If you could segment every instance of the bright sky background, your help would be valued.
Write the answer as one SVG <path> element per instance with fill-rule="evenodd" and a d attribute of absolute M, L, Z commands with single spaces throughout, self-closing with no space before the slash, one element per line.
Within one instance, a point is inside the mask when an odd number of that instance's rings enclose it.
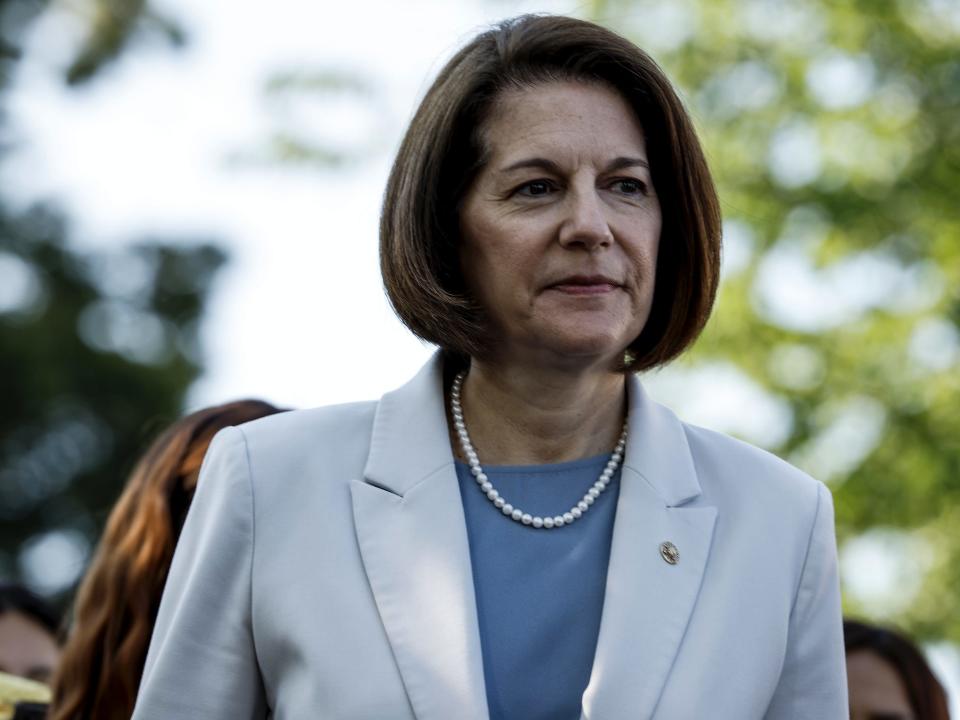
<path fill-rule="evenodd" d="M 190 395 L 193 407 L 249 395 L 299 407 L 377 397 L 410 377 L 431 353 L 396 320 L 383 295 L 377 260 L 377 228 L 380 200 L 393 153 L 407 121 L 434 74 L 455 49 L 484 25 L 519 11 L 575 11 L 573 3 L 434 2 L 317 3 L 277 0 L 268 4 L 167 0 L 159 5 L 184 25 L 192 41 L 179 53 L 159 45 L 137 49 L 99 76 L 88 90 L 65 92 L 56 72 L 72 45 L 62 40 L 72 29 L 66 18 L 53 16 L 37 26 L 9 105 L 16 134 L 26 141 L 22 152 L 7 163 L 1 180 L 23 201 L 53 196 L 68 210 L 78 243 L 100 246 L 121 244 L 145 235 L 178 237 L 213 236 L 229 248 L 233 261 L 218 281 L 204 329 L 209 361 L 206 375 Z M 375 107 L 304 105 L 291 110 L 290 123 L 311 123 L 316 136 L 357 138 L 357 125 L 376 134 L 373 153 L 351 167 L 328 172 L 292 167 L 235 167 L 230 156 L 257 151 L 284 112 L 263 102 L 262 83 L 272 72 L 304 66 L 352 70 L 370 82 L 378 95 Z"/>
<path fill-rule="evenodd" d="M 77 30 L 69 15 L 50 13 L 34 26 L 8 101 L 13 139 L 21 148 L 0 167 L 6 197 L 24 206 L 38 199 L 53 199 L 66 210 L 79 246 L 111 248 L 145 237 L 212 238 L 228 248 L 232 261 L 217 281 L 203 329 L 208 371 L 190 394 L 190 408 L 253 395 L 291 408 L 375 398 L 409 378 L 431 353 L 396 320 L 383 295 L 377 261 L 377 226 L 381 196 L 394 150 L 417 102 L 444 61 L 481 27 L 506 16 L 535 11 L 579 15 L 580 3 L 542 0 L 536 3 L 457 0 L 330 2 L 275 0 L 271 3 L 165 0 L 154 5 L 180 22 L 189 34 L 189 46 L 176 52 L 157 40 L 141 43 L 82 90 L 64 90 L 61 70 L 75 45 Z M 789 429 L 789 412 L 731 366 L 714 366 L 682 378 L 667 373 L 649 385 L 687 420 L 737 434 L 762 445 L 775 444 Z M 274 72 L 300 68 L 339 69 L 356 73 L 374 88 L 374 103 L 299 104 L 291 107 L 264 102 L 263 83 Z M 309 128 L 306 135 L 365 149 L 362 161 L 328 172 L 288 166 L 238 166 L 230 158 L 256 152 L 277 127 Z M 882 599 L 902 596 L 904 579 L 883 549 L 894 542 L 885 535 L 844 549 L 846 591 Z M 960 675 L 956 651 L 937 649 L 940 671 Z M 801 293 L 803 284 L 782 282 L 770 280 Z"/>

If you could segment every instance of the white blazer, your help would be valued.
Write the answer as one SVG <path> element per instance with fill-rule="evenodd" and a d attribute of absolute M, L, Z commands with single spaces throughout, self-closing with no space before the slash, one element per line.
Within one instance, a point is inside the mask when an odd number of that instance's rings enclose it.
<path fill-rule="evenodd" d="M 467 533 L 444 411 L 441 361 L 437 355 L 410 383 L 378 401 L 281 414 L 222 431 L 211 446 L 169 574 L 133 720 L 238 720 L 270 717 L 280 720 L 484 720 L 488 715 Z M 623 466 L 601 624 L 591 678 L 583 695 L 582 720 L 752 720 L 842 720 L 848 713 L 832 503 L 827 488 L 772 455 L 722 435 L 681 423 L 671 411 L 649 399 L 634 376 L 628 385 L 630 431 Z M 667 540 L 679 549 L 679 562 L 668 565 L 658 549 Z"/>

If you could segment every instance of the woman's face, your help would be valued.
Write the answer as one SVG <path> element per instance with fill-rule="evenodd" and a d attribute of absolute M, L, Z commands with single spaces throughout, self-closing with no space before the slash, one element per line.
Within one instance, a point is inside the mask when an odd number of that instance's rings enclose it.
<path fill-rule="evenodd" d="M 889 662 L 870 650 L 857 650 L 848 654 L 846 659 L 851 720 L 914 720 L 915 716 L 911 708 L 906 688 L 897 671 Z"/>
<path fill-rule="evenodd" d="M 55 639 L 44 627 L 30 617 L 15 610 L 0 613 L 0 672 L 12 674 L 41 682 L 47 682 L 55 669 L 59 660 L 60 652 Z"/>
<path fill-rule="evenodd" d="M 650 313 L 662 216 L 648 165 L 643 129 L 622 96 L 602 85 L 574 82 L 551 82 L 520 90 L 508 90 L 499 97 L 483 132 L 490 157 L 463 200 L 460 213 L 461 267 L 469 288 L 490 317 L 496 347 L 491 349 L 498 360 L 606 364 L 618 361 L 626 347 L 639 335 Z"/>

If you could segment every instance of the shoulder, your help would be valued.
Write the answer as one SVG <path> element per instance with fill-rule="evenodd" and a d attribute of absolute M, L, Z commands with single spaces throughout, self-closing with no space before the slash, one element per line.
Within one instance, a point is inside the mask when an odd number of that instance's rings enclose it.
<path fill-rule="evenodd" d="M 730 511 L 772 527 L 791 528 L 803 535 L 810 531 L 818 515 L 828 506 L 832 508 L 829 490 L 819 481 L 772 453 L 721 433 L 686 423 L 682 423 L 702 491 L 702 501 Z"/>
<path fill-rule="evenodd" d="M 368 401 L 284 412 L 221 430 L 213 440 L 203 464 L 211 469 L 204 475 L 223 474 L 213 472 L 214 468 L 232 467 L 235 473 L 242 468 L 255 486 L 265 482 L 273 483 L 282 478 L 308 475 L 315 478 L 318 473 L 328 474 L 331 470 L 356 474 L 361 472 L 369 450 L 370 435 L 377 402 Z"/>
<path fill-rule="evenodd" d="M 367 456 L 371 429 L 377 405 L 374 400 L 285 412 L 258 419 L 237 427 L 245 442 L 253 472 L 269 467 L 277 469 L 301 466 L 305 462 L 312 464 L 323 462 L 329 463 L 336 457 L 361 462 Z"/>
<path fill-rule="evenodd" d="M 226 429 L 218 433 L 204 461 L 205 471 L 201 473 L 199 486 L 214 494 L 248 495 L 255 518 L 272 520 L 261 525 L 261 539 L 269 536 L 265 529 L 283 517 L 283 527 L 312 526 L 321 517 L 330 525 L 330 512 L 346 517 L 344 503 L 350 481 L 362 477 L 369 453 L 372 425 L 377 405 L 376 401 L 354 403 L 285 412 Z"/>
<path fill-rule="evenodd" d="M 805 572 L 818 572 L 817 568 L 829 568 L 836 563 L 833 504 L 829 489 L 821 482 L 773 454 L 721 433 L 683 423 L 684 429 L 702 492 L 694 502 L 716 508 L 715 546 L 725 560 L 720 564 L 731 577 L 739 577 L 733 569 L 745 559 L 749 559 L 746 569 L 762 568 L 764 586 L 756 588 L 754 596 L 781 597 L 785 602 L 795 603 Z M 738 581 L 745 588 L 749 582 L 741 577 Z"/>
<path fill-rule="evenodd" d="M 719 432 L 682 422 L 683 428 L 698 472 L 713 476 L 718 474 L 726 476 L 732 474 L 737 477 L 739 483 L 748 485 L 751 489 L 762 490 L 764 485 L 782 491 L 816 492 L 817 481 L 801 470 L 774 454 L 743 441 Z"/>
<path fill-rule="evenodd" d="M 365 428 L 369 432 L 377 405 L 377 401 L 365 401 L 283 412 L 254 420 L 238 426 L 249 445 L 261 449 L 266 449 L 278 444 L 288 448 L 299 443 L 307 443 L 315 446 L 319 443 L 335 442 L 342 436 L 353 437 Z"/>

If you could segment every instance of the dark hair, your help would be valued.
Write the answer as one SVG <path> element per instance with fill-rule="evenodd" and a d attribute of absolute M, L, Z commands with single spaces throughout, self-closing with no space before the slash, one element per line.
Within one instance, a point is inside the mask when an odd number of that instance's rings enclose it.
<path fill-rule="evenodd" d="M 51 605 L 34 593 L 19 584 L 0 582 L 0 615 L 15 611 L 31 619 L 41 626 L 56 639 L 60 620 L 57 613 Z"/>
<path fill-rule="evenodd" d="M 177 421 L 160 435 L 138 462 L 109 517 L 95 556 L 78 590 L 71 630 L 52 684 L 53 698 L 50 720 L 71 720 L 75 718 L 126 719 L 131 715 L 161 597 L 176 543 L 194 494 L 203 458 L 215 434 L 221 429 L 280 412 L 276 407 L 258 400 L 245 400 L 200 410 Z"/>
<path fill-rule="evenodd" d="M 853 620 L 844 620 L 843 626 L 846 654 L 861 651 L 873 652 L 889 663 L 896 671 L 904 683 L 914 715 L 925 720 L 949 720 L 949 716 L 945 691 L 935 676 L 921 653 L 912 642 L 896 631 Z"/>
<path fill-rule="evenodd" d="M 635 112 L 646 137 L 652 175 L 663 217 L 652 310 L 642 333 L 627 347 L 634 360 L 628 369 L 641 370 L 662 364 L 682 353 L 700 333 L 710 313 L 718 284 L 721 231 L 718 198 L 693 124 L 668 80 L 653 59 L 625 38 L 596 24 L 566 17 L 525 15 L 506 21 L 479 35 L 448 62 L 424 97 L 402 141 L 387 184 L 380 226 L 380 257 L 385 289 L 397 314 L 413 333 L 458 357 L 481 356 L 490 343 L 481 308 L 469 294 L 459 268 L 458 206 L 486 159 L 481 129 L 500 93 L 509 88 L 522 88 L 559 80 L 577 80 L 606 85 L 618 92 Z"/>

